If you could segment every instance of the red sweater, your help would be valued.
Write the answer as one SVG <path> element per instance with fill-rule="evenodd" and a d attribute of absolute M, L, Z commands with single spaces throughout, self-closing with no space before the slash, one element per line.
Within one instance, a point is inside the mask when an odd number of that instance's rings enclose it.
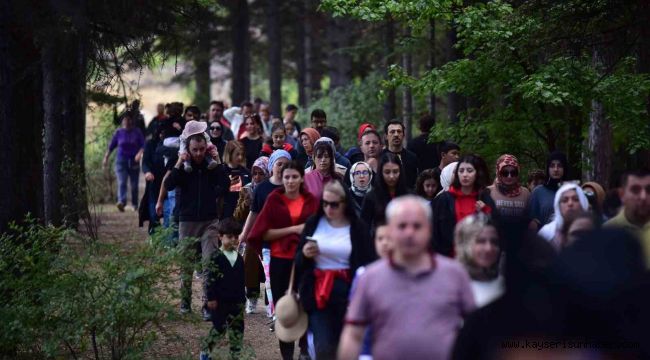
<path fill-rule="evenodd" d="M 476 212 L 476 204 L 478 200 L 478 192 L 474 191 L 469 194 L 464 194 L 461 190 L 451 186 L 448 192 L 453 196 L 455 200 L 455 205 L 454 203 L 456 222 L 458 223 L 464 218 Z M 487 214 L 490 214 L 492 210 L 487 204 L 481 211 Z"/>
<path fill-rule="evenodd" d="M 318 210 L 319 202 L 315 197 L 308 192 L 304 191 L 300 193 L 304 198 L 304 203 L 301 214 L 295 221 L 291 218 L 289 210 L 284 199 L 284 188 L 278 188 L 269 194 L 264 205 L 255 222 L 248 237 L 248 245 L 261 254 L 262 243 L 264 234 L 270 229 L 279 229 L 301 224 L 305 223 L 308 218 Z M 291 259 L 295 257 L 297 246 L 299 242 L 299 234 L 291 234 L 271 242 L 271 256 L 276 258 Z"/>

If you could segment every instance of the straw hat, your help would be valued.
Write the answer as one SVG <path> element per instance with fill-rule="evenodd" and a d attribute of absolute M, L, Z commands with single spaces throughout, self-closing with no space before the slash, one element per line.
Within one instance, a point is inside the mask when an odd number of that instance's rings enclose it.
<path fill-rule="evenodd" d="M 278 339 L 284 342 L 293 342 L 297 340 L 306 332 L 308 325 L 308 317 L 294 294 L 288 293 L 279 299 L 275 307 L 276 320 L 275 325 L 275 333 Z"/>

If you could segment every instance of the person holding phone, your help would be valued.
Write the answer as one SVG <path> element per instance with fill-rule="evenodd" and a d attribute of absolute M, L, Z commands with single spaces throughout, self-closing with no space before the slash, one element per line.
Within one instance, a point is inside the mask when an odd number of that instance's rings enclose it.
<path fill-rule="evenodd" d="M 241 189 L 251 181 L 251 175 L 249 170 L 243 166 L 246 160 L 245 146 L 239 141 L 229 141 L 225 147 L 222 168 L 223 173 L 229 180 L 229 185 L 228 189 L 225 193 L 221 215 L 221 219 L 232 218 L 235 211 Z"/>
<path fill-rule="evenodd" d="M 309 328 L 313 335 L 317 359 L 330 359 L 335 358 L 347 306 L 352 276 L 360 266 L 364 266 L 375 260 L 376 255 L 368 227 L 363 220 L 357 219 L 350 195 L 340 180 L 334 179 L 325 184 L 318 213 L 306 221 L 296 255 L 296 273 L 299 284 L 300 299 L 305 310 L 309 315 Z"/>

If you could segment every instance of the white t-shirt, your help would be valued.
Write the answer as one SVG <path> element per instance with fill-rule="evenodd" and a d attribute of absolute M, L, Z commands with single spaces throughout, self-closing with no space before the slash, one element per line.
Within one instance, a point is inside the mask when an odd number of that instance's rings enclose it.
<path fill-rule="evenodd" d="M 350 236 L 350 225 L 342 227 L 332 227 L 324 216 L 319 221 L 317 228 L 312 237 L 317 240 L 319 250 L 319 254 L 315 259 L 316 268 L 323 270 L 349 269 L 349 258 L 351 253 L 352 247 Z"/>
<path fill-rule="evenodd" d="M 490 303 L 497 298 L 503 294 L 505 287 L 504 279 L 502 276 L 498 276 L 496 279 L 489 281 L 478 281 L 472 280 L 470 285 L 474 296 L 476 306 L 481 307 Z"/>

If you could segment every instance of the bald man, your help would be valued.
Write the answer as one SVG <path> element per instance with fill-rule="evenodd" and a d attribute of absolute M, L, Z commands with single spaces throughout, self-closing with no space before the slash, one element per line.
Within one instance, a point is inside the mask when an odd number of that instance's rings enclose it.
<path fill-rule="evenodd" d="M 358 358 L 366 328 L 371 327 L 373 334 L 372 355 L 375 360 L 403 358 L 408 359 L 448 359 L 458 330 L 464 317 L 475 308 L 469 276 L 458 262 L 434 253 L 429 248 L 431 208 L 426 201 L 416 196 L 407 195 L 393 200 L 386 209 L 386 214 L 393 251 L 388 258 L 374 263 L 358 278 L 358 286 L 351 300 L 346 317 L 339 348 L 339 359 L 350 360 Z"/>

